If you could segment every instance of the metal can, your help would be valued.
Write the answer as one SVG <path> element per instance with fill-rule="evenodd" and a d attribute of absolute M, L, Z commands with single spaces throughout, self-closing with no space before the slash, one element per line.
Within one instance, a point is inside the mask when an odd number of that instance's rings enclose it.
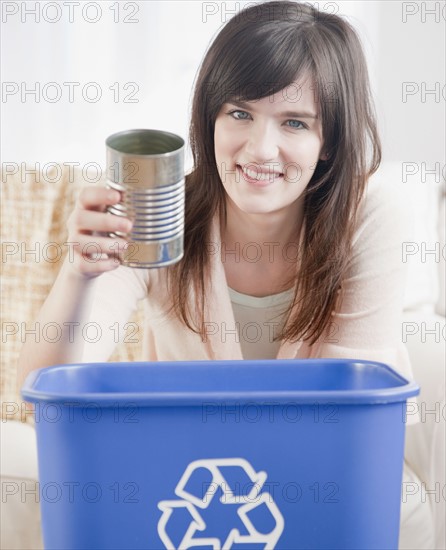
<path fill-rule="evenodd" d="M 132 221 L 134 226 L 129 234 L 119 232 L 109 233 L 111 237 L 124 237 L 129 243 L 128 247 L 122 254 L 122 264 L 130 267 L 141 268 L 157 268 L 177 263 L 184 255 L 184 219 L 185 197 L 184 160 L 185 141 L 179 136 L 168 132 L 151 129 L 134 129 L 113 134 L 106 139 L 107 167 L 107 187 L 121 192 L 121 202 L 106 208 L 113 215 L 129 217 Z"/>

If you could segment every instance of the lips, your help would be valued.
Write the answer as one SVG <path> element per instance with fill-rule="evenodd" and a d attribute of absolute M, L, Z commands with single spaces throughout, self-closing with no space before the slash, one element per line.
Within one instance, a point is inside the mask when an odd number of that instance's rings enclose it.
<path fill-rule="evenodd" d="M 243 170 L 241 165 L 237 164 L 236 167 L 240 173 L 244 181 L 248 182 L 247 183 L 257 187 L 264 187 L 283 179 L 283 175 L 278 172 L 274 171 L 267 171 L 256 169 L 251 169 L 251 168 Z"/>

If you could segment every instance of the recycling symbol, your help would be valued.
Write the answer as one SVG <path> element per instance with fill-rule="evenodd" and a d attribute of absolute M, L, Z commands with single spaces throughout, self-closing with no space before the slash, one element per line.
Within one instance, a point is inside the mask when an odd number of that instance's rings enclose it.
<path fill-rule="evenodd" d="M 270 493 L 262 490 L 267 478 L 266 472 L 262 471 L 256 472 L 250 463 L 242 458 L 224 458 L 220 459 L 202 459 L 191 462 L 186 468 L 175 489 L 176 500 L 163 500 L 158 503 L 158 507 L 162 512 L 158 525 L 158 534 L 167 550 L 184 550 L 203 546 L 210 547 L 214 550 L 227 550 L 245 545 L 262 545 L 265 550 L 274 549 L 284 529 L 284 519 Z"/>

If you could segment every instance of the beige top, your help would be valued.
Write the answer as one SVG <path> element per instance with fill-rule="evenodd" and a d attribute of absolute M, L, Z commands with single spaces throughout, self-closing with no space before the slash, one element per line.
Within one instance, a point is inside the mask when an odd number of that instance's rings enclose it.
<path fill-rule="evenodd" d="M 255 297 L 240 293 L 228 287 L 229 294 L 233 309 L 236 328 L 242 352 L 243 359 L 272 359 L 276 358 L 280 345 L 280 341 L 273 341 L 283 326 L 283 318 L 287 307 L 292 300 L 294 291 L 293 289 L 266 297 Z"/>
<path fill-rule="evenodd" d="M 413 214 L 402 206 L 398 190 L 391 182 L 379 182 L 375 180 L 368 187 L 358 210 L 358 223 L 353 239 L 353 246 L 349 267 L 343 280 L 344 298 L 338 309 L 332 313 L 333 320 L 325 334 L 313 346 L 305 341 L 283 341 L 274 350 L 277 359 L 338 358 L 385 362 L 409 380 L 413 377 L 408 351 L 402 340 L 402 315 L 407 266 L 402 255 L 402 248 L 413 230 Z M 220 252 L 220 220 L 215 216 L 210 237 L 213 251 L 210 258 L 210 280 L 206 288 L 205 337 L 191 331 L 178 319 L 167 314 L 172 299 L 166 283 L 165 269 L 134 269 L 123 266 L 98 277 L 91 291 L 90 307 L 82 321 L 98 323 L 102 329 L 100 341 L 89 344 L 79 337 L 79 361 L 88 362 L 108 360 L 116 345 L 116 328 L 112 331 L 109 327 L 119 325 L 121 338 L 125 333 L 124 326 L 140 300 L 144 300 L 146 324 L 138 329 L 136 337 L 143 339 L 143 361 L 243 360 L 242 347 L 236 327 L 234 315 L 238 316 L 241 310 L 237 307 L 234 313 Z M 414 423 L 416 415 L 411 415 L 407 423 Z M 272 348 L 267 347 L 268 356 L 273 356 Z M 189 288 L 190 296 L 193 300 L 193 288 Z M 304 224 L 301 240 L 305 232 Z M 243 342 L 243 349 L 248 349 Z"/>

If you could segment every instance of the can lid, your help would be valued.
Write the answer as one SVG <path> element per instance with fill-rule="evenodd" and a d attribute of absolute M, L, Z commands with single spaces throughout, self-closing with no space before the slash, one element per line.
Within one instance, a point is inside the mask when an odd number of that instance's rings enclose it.
<path fill-rule="evenodd" d="M 88 403 L 94 402 L 106 407 L 130 402 L 146 406 L 175 406 L 242 403 L 272 404 L 289 403 L 380 404 L 402 402 L 420 393 L 419 386 L 414 382 L 409 382 L 386 364 L 352 359 L 289 359 L 285 360 L 249 360 L 111 363 L 96 363 L 57 365 L 33 371 L 27 378 L 22 388 L 22 397 L 29 402 Z"/>

